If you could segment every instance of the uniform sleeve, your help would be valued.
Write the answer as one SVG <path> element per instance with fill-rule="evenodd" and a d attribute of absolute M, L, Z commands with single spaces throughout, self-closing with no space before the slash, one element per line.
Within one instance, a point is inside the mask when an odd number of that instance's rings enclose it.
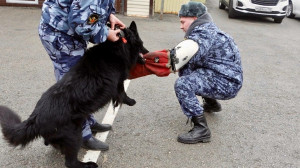
<path fill-rule="evenodd" d="M 199 57 L 196 59 L 201 59 L 202 56 L 206 55 L 206 54 L 212 46 L 214 41 L 211 34 L 208 29 L 205 29 L 205 27 L 199 27 L 201 26 L 197 27 L 196 27 L 187 38 L 193 40 L 198 43 L 199 47 L 199 50 L 196 56 Z"/>
<path fill-rule="evenodd" d="M 106 25 L 108 19 L 111 13 L 113 13 L 115 10 L 113 6 L 114 1 L 110 0 L 105 0 L 100 3 L 99 0 L 74 0 L 70 8 L 70 10 L 68 18 L 69 25 L 76 35 L 83 37 L 84 40 L 89 41 L 93 43 L 101 43 L 107 40 L 108 32 L 109 28 Z"/>

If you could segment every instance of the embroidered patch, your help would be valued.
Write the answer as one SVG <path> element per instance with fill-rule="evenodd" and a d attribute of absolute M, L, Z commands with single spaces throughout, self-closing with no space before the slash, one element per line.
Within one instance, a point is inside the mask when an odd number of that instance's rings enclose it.
<path fill-rule="evenodd" d="M 99 18 L 99 15 L 97 14 L 91 14 L 88 19 L 88 24 L 91 25 L 97 22 Z"/>

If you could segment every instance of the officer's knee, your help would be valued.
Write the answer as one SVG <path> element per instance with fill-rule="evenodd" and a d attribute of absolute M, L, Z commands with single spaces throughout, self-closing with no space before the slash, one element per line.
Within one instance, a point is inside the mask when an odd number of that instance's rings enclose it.
<path fill-rule="evenodd" d="M 188 90 L 187 86 L 188 88 L 188 86 L 186 82 L 183 77 L 179 77 L 175 82 L 174 87 L 175 92 L 178 93 L 182 91 L 183 90 Z"/>
<path fill-rule="evenodd" d="M 174 90 L 177 94 L 178 91 L 179 85 L 179 79 L 181 78 L 177 78 L 174 85 Z"/>

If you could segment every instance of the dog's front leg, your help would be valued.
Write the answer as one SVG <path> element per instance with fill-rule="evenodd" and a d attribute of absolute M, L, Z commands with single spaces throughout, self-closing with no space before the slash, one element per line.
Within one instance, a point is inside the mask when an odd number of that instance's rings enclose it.
<path fill-rule="evenodd" d="M 123 103 L 128 105 L 131 106 L 135 105 L 136 103 L 137 102 L 133 99 L 132 99 L 129 97 L 128 96 L 126 93 L 127 92 L 124 92 L 123 97 Z"/>
<path fill-rule="evenodd" d="M 129 97 L 127 95 L 124 88 L 124 84 L 122 81 L 122 83 L 120 82 L 118 86 L 119 95 L 119 99 L 121 103 L 128 104 L 126 105 L 132 106 L 136 104 L 136 101 L 133 99 L 132 99 Z"/>

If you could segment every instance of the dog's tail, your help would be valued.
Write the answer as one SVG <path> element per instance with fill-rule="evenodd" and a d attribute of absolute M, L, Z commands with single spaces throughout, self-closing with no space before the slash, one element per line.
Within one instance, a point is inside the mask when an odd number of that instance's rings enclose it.
<path fill-rule="evenodd" d="M 24 148 L 29 142 L 38 137 L 38 131 L 34 123 L 32 117 L 31 117 L 23 122 L 21 122 L 21 118 L 14 112 L 10 109 L 4 106 L 0 106 L 0 123 L 2 128 L 2 132 L 4 137 L 11 145 L 16 146 L 20 145 Z"/>

